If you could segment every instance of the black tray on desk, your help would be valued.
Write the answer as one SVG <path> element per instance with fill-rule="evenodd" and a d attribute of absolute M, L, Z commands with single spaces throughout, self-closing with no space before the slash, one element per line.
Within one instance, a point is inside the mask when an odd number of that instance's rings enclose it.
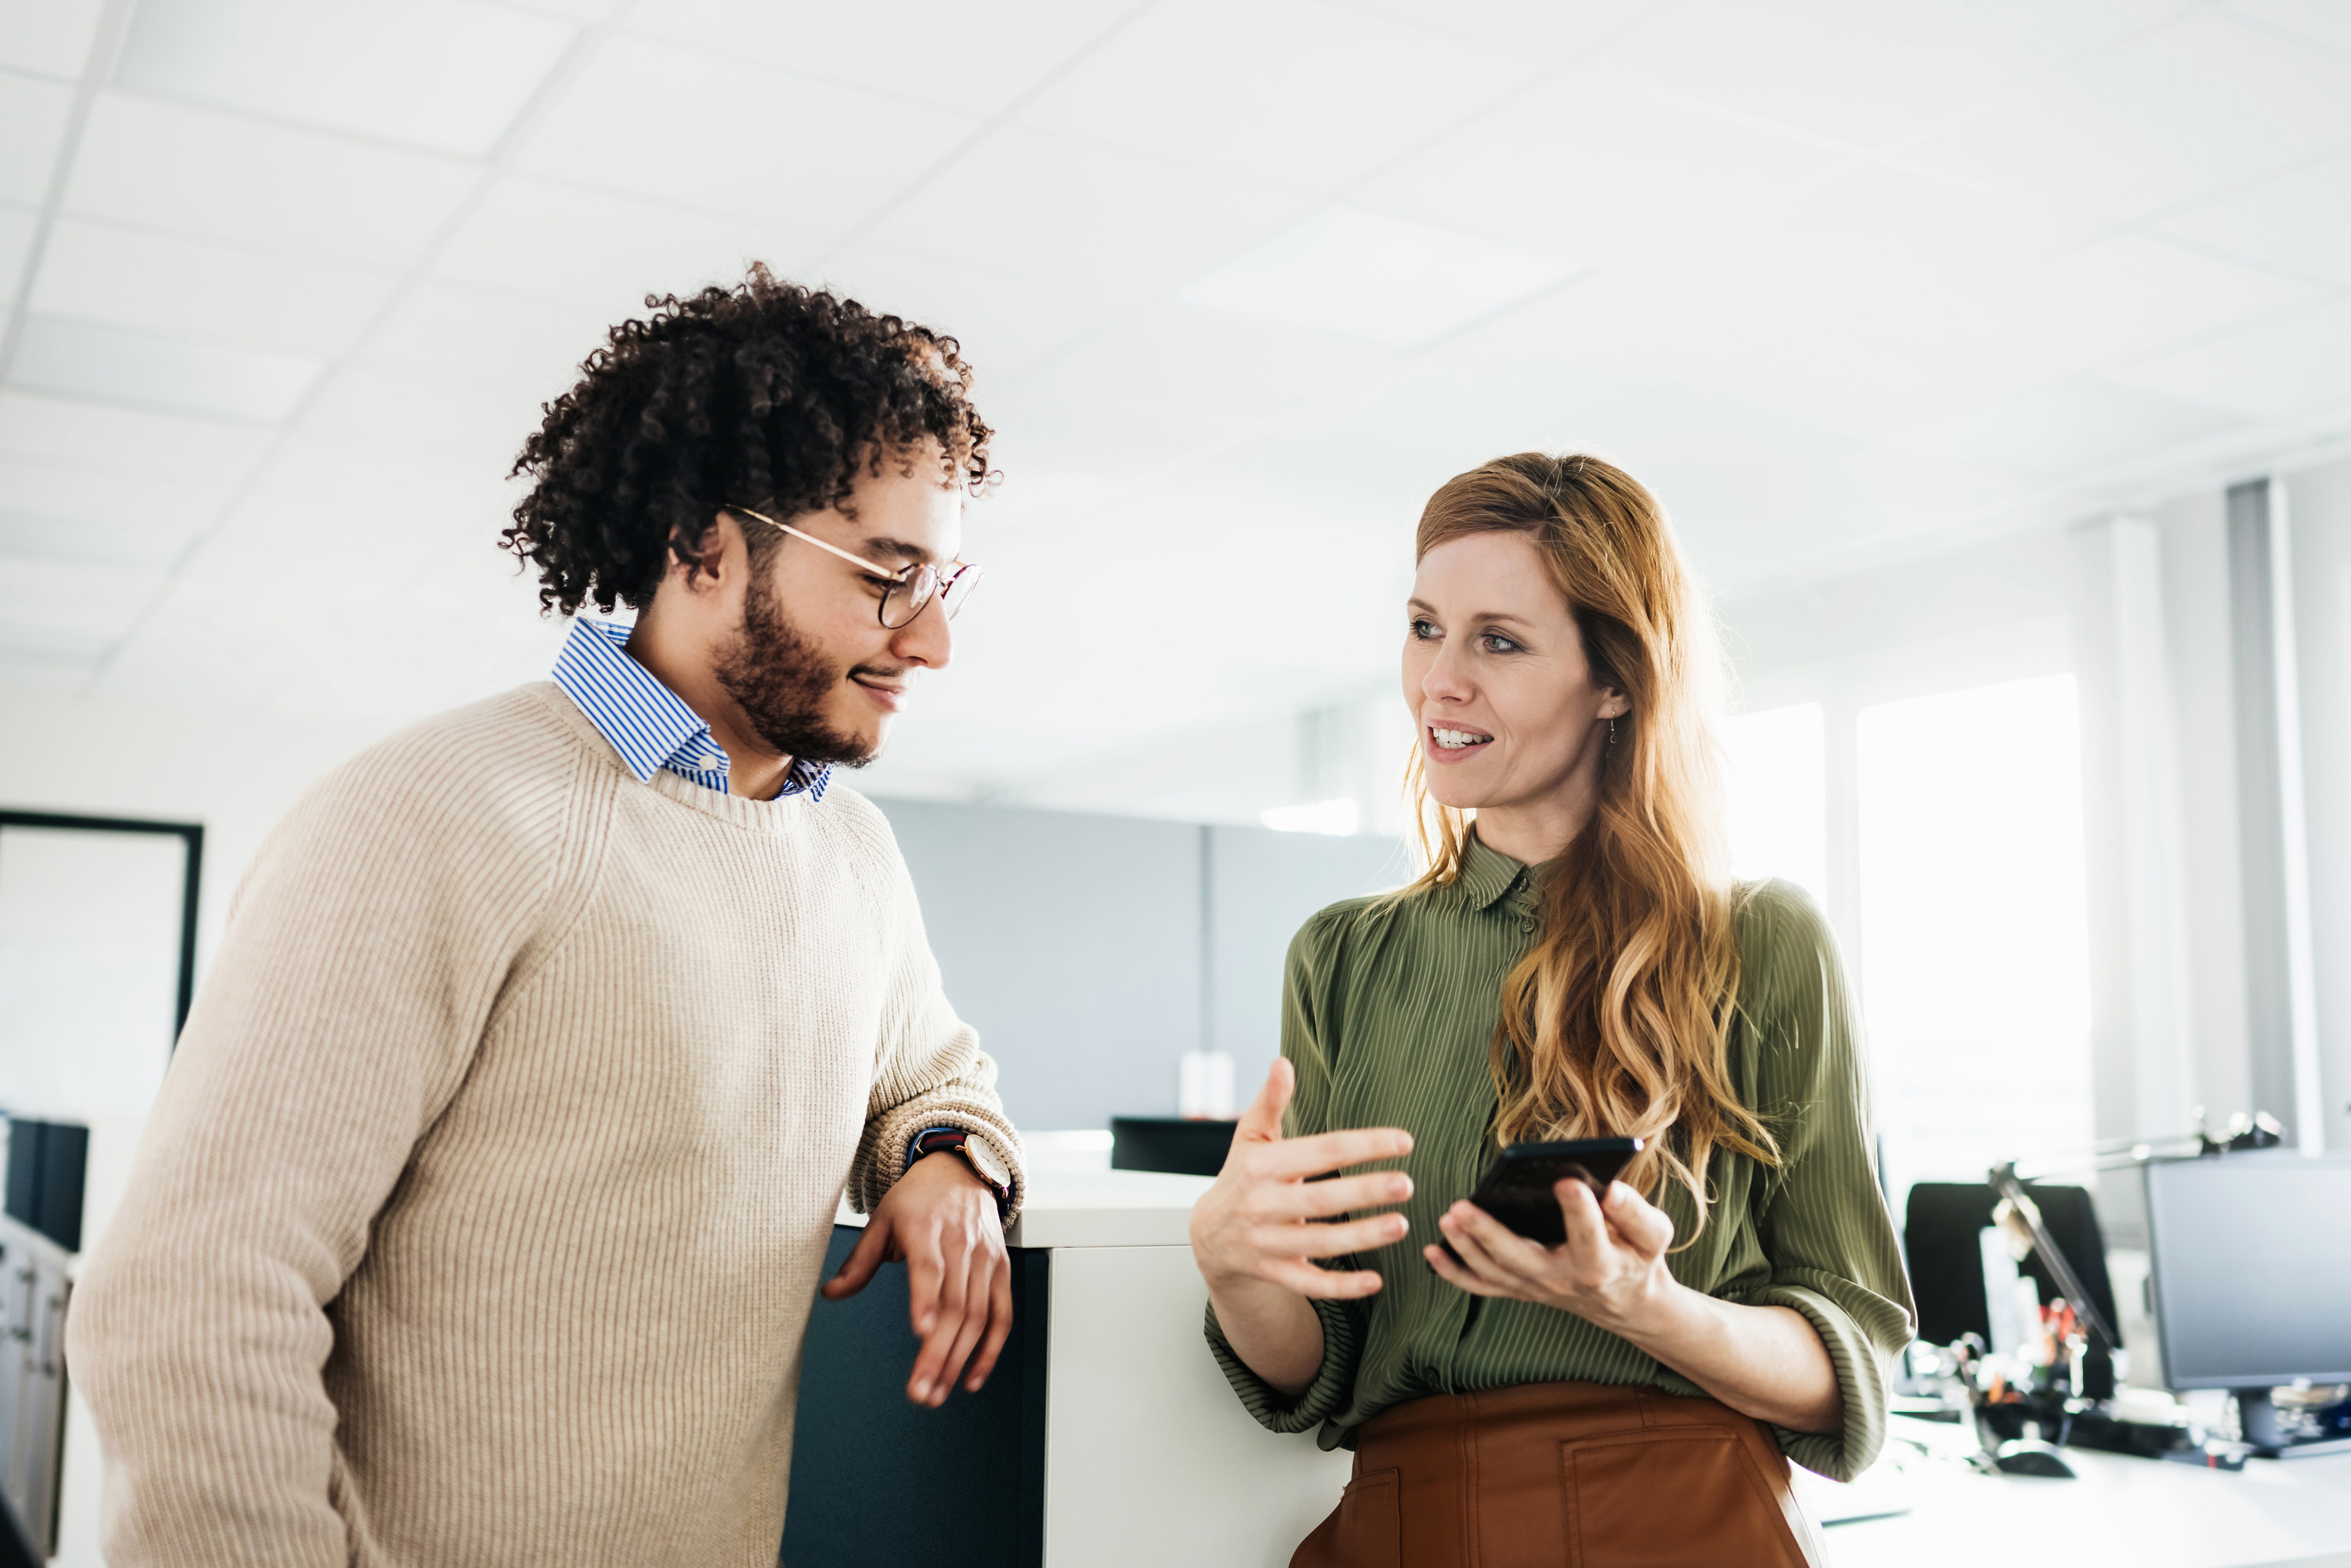
<path fill-rule="evenodd" d="M 1111 1168 L 1214 1176 L 1220 1171 L 1237 1126 L 1235 1120 L 1185 1118 L 1113 1117 L 1110 1124 L 1113 1136 Z"/>

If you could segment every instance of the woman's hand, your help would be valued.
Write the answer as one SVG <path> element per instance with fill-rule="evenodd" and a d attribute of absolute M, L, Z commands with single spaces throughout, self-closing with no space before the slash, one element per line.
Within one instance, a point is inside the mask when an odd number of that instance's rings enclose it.
<path fill-rule="evenodd" d="M 1462 1260 L 1458 1263 L 1436 1244 L 1424 1249 L 1425 1255 L 1437 1274 L 1468 1293 L 1518 1300 L 1562 1309 L 1627 1338 L 1656 1319 L 1665 1300 L 1679 1289 L 1664 1261 L 1675 1232 L 1672 1219 L 1623 1182 L 1611 1183 L 1603 1200 L 1580 1178 L 1568 1176 L 1553 1186 L 1567 1232 L 1562 1245 L 1549 1249 L 1517 1234 L 1467 1199 L 1455 1204 L 1439 1218 L 1439 1228 Z"/>
<path fill-rule="evenodd" d="M 1343 1167 L 1409 1154 L 1411 1135 L 1399 1129 L 1351 1130 L 1294 1139 L 1281 1137 L 1280 1119 L 1294 1089 L 1294 1069 L 1286 1059 L 1276 1060 L 1264 1085 L 1237 1125 L 1229 1153 L 1214 1186 L 1191 1211 L 1190 1233 L 1196 1261 L 1213 1291 L 1248 1281 L 1270 1283 L 1305 1298 L 1347 1299 L 1366 1296 L 1380 1289 L 1381 1276 L 1370 1270 L 1337 1272 L 1319 1268 L 1313 1260 L 1369 1250 L 1402 1240 L 1408 1228 L 1403 1215 L 1389 1213 L 1331 1224 L 1334 1217 L 1403 1201 L 1413 1192 L 1411 1179 L 1400 1171 L 1311 1180 Z"/>
<path fill-rule="evenodd" d="M 1462 1258 L 1458 1264 L 1434 1244 L 1424 1250 L 1433 1270 L 1465 1291 L 1561 1308 L 1619 1336 L 1736 1410 L 1799 1432 L 1834 1433 L 1843 1426 L 1843 1394 L 1824 1343 L 1807 1319 L 1785 1305 L 1752 1306 L 1718 1300 L 1675 1281 L 1664 1260 L 1674 1234 L 1672 1219 L 1624 1183 L 1612 1183 L 1604 1198 L 1595 1198 L 1587 1183 L 1571 1176 L 1554 1186 L 1567 1233 L 1562 1245 L 1547 1249 L 1510 1230 L 1488 1213 L 1463 1200 L 1439 1217 L 1439 1228 Z"/>
<path fill-rule="evenodd" d="M 1372 1270 L 1327 1271 L 1313 1261 L 1393 1244 L 1407 1233 L 1405 1217 L 1391 1213 L 1332 1224 L 1332 1217 L 1403 1200 L 1413 1191 L 1410 1178 L 1399 1172 L 1311 1180 L 1344 1166 L 1408 1154 L 1410 1134 L 1396 1129 L 1356 1130 L 1285 1141 L 1280 1119 L 1295 1087 L 1294 1069 L 1287 1060 L 1276 1060 L 1262 1089 L 1237 1125 L 1231 1148 L 1215 1186 L 1196 1203 L 1189 1226 L 1193 1249 L 1220 1328 L 1230 1349 L 1273 1388 L 1294 1398 L 1312 1383 L 1324 1361 L 1325 1341 L 1311 1299 L 1360 1299 L 1379 1290 L 1382 1276 Z"/>

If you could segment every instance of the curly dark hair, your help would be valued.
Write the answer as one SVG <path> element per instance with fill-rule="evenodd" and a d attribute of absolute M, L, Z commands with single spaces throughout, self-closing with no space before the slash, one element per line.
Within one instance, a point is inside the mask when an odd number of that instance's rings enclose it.
<path fill-rule="evenodd" d="M 509 476 L 528 475 L 535 483 L 500 538 L 503 547 L 538 570 L 542 608 L 573 614 L 587 601 L 609 614 L 621 601 L 642 610 L 664 580 L 673 553 L 689 562 L 723 506 L 747 507 L 780 519 L 846 502 L 862 469 L 873 473 L 936 444 L 944 483 L 962 483 L 977 495 L 991 482 L 987 446 L 993 433 L 970 402 L 971 374 L 954 339 L 832 294 L 778 281 L 760 264 L 737 287 L 710 287 L 689 298 L 648 296 L 648 319 L 622 321 L 583 365 L 580 382 L 545 409 L 546 423 L 527 441 Z M 761 529 L 753 542 L 755 561 L 782 538 Z"/>

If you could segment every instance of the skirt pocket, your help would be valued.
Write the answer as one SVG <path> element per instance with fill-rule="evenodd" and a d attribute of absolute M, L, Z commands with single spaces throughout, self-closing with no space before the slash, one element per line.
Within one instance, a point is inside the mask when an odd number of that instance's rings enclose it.
<path fill-rule="evenodd" d="M 1735 1433 L 1682 1427 L 1559 1445 L 1570 1568 L 1809 1568 L 1778 1499 Z"/>

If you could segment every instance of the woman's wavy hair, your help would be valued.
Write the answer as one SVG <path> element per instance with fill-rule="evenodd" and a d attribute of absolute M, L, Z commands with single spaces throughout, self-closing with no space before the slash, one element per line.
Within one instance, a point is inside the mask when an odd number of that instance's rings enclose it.
<path fill-rule="evenodd" d="M 1603 756 L 1598 805 L 1591 823 L 1541 876 L 1536 938 L 1505 980 L 1489 1062 L 1499 1098 L 1497 1142 L 1613 1135 L 1641 1136 L 1646 1145 L 1625 1179 L 1653 1196 L 1667 1178 L 1687 1189 L 1704 1227 L 1709 1161 L 1726 1149 L 1775 1166 L 1779 1150 L 1768 1129 L 1739 1101 L 1728 1070 L 1727 1042 L 1740 977 L 1712 719 L 1722 675 L 1712 623 L 1656 498 L 1624 471 L 1591 456 L 1527 453 L 1496 459 L 1448 481 L 1427 502 L 1417 529 L 1416 556 L 1471 533 L 1514 532 L 1531 543 L 1573 612 L 1597 683 L 1630 701 Z M 1407 782 L 1428 867 L 1413 887 L 1446 886 L 1459 877 L 1472 814 L 1433 801 L 1416 747 Z"/>

